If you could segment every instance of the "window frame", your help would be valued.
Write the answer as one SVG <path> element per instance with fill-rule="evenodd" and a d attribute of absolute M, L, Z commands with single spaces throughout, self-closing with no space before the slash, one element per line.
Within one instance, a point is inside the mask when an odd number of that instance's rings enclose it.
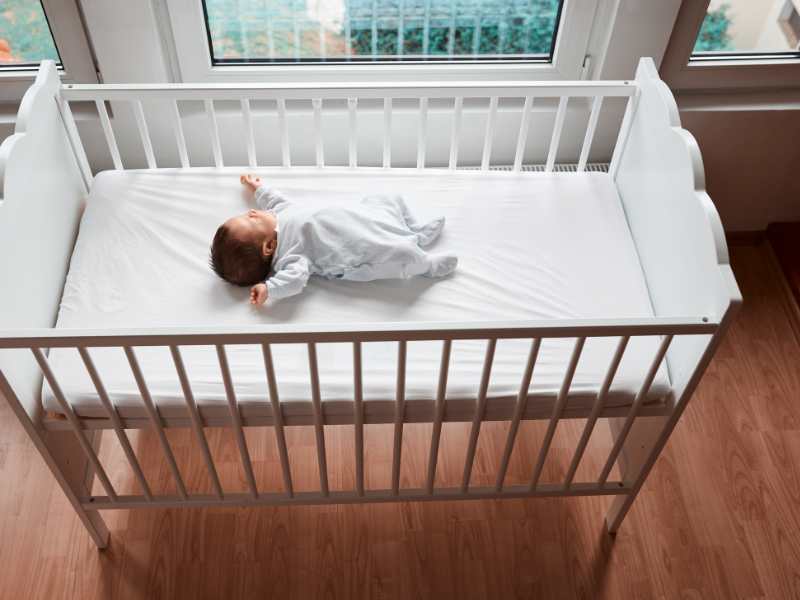
<path fill-rule="evenodd" d="M 558 24 L 552 63 L 520 60 L 473 62 L 395 62 L 283 64 L 213 65 L 202 3 L 198 0 L 156 0 L 166 7 L 171 27 L 172 49 L 181 80 L 185 82 L 249 82 L 258 81 L 281 82 L 370 81 L 378 79 L 384 81 L 411 81 L 424 79 L 447 80 L 469 79 L 478 81 L 497 80 L 551 79 L 579 79 L 584 62 L 594 19 L 600 0 L 565 0 Z"/>
<path fill-rule="evenodd" d="M 62 81 L 69 83 L 98 83 L 98 76 L 89 39 L 84 26 L 77 0 L 40 0 L 61 62 L 59 69 Z M 38 63 L 29 65 L 0 67 L 0 102 L 12 102 L 19 101 L 33 81 L 39 68 Z"/>
<path fill-rule="evenodd" d="M 711 0 L 686 0 L 681 5 L 660 70 L 661 77 L 675 90 L 696 92 L 721 90 L 746 92 L 774 88 L 800 88 L 800 58 L 774 58 L 779 55 L 792 54 L 786 52 L 764 53 L 731 53 L 730 57 L 705 57 L 697 61 L 691 61 L 695 42 Z M 743 54 L 752 54 L 752 57 L 742 57 Z"/>

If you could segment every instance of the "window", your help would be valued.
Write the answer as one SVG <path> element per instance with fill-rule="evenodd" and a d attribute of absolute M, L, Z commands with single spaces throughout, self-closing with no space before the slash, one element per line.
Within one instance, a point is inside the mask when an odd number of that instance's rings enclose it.
<path fill-rule="evenodd" d="M 563 0 L 318 0 L 312 3 L 301 0 L 203 0 L 203 6 L 213 65 L 302 62 L 362 62 L 498 60 L 526 60 L 551 62 Z"/>
<path fill-rule="evenodd" d="M 19 100 L 30 85 L 40 62 L 47 59 L 56 61 L 65 81 L 90 83 L 97 82 L 97 76 L 87 36 L 84 30 L 76 0 L 0 0 L 0 102 L 14 102 Z"/>
<path fill-rule="evenodd" d="M 404 81 L 433 76 L 438 79 L 579 79 L 599 0 L 166 0 L 176 60 L 183 81 L 302 81 L 395 79 Z"/>
<path fill-rule="evenodd" d="M 662 67 L 662 75 L 672 86 L 680 89 L 755 88 L 800 86 L 800 0 L 707 0 L 683 3 Z"/>
<path fill-rule="evenodd" d="M 750 0 L 713 1 L 708 8 L 695 43 L 692 60 L 718 59 L 765 57 L 777 58 L 798 56 L 798 37 L 800 37 L 800 0 L 785 0 L 754 2 Z"/>
<path fill-rule="evenodd" d="M 43 59 L 50 59 L 60 63 L 60 59 L 42 6 L 38 0 L 5 0 L 0 15 L 0 65 L 7 67 L 28 68 L 37 64 Z"/>

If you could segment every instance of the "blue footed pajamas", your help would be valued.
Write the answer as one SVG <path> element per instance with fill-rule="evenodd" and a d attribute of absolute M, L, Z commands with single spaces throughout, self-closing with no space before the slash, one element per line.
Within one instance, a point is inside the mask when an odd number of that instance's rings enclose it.
<path fill-rule="evenodd" d="M 277 216 L 278 224 L 277 248 L 273 257 L 272 274 L 266 282 L 269 298 L 280 299 L 300 293 L 311 274 L 331 279 L 362 281 L 418 276 L 439 277 L 447 275 L 457 267 L 457 256 L 427 252 L 423 249 L 440 236 L 444 223 L 444 217 L 424 223 L 417 222 L 401 197 L 374 196 L 365 198 L 355 206 L 304 207 L 290 202 L 278 191 L 262 186 L 255 193 L 257 205 L 263 210 L 271 211 Z"/>

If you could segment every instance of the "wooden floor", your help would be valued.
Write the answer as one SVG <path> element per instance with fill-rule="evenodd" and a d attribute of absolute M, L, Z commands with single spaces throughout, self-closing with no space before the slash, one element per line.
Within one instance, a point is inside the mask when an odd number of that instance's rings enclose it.
<path fill-rule="evenodd" d="M 800 598 L 800 346 L 787 322 L 782 288 L 762 244 L 732 247 L 734 268 L 745 297 L 744 308 L 615 540 L 605 535 L 603 521 L 607 498 L 247 509 L 161 510 L 106 513 L 113 540 L 105 553 L 96 551 L 38 456 L 5 405 L 0 410 L 0 598 L 223 598 L 246 597 L 303 598 L 410 598 Z M 389 477 L 391 438 L 383 428 L 368 428 L 369 486 L 385 485 Z M 329 462 L 344 464 L 331 471 L 332 487 L 352 485 L 352 441 L 344 430 L 327 431 Z M 403 483 L 410 486 L 420 479 L 427 451 L 425 426 L 414 426 L 405 435 Z M 281 481 L 270 435 L 252 431 L 248 438 L 262 485 Z M 460 474 L 465 428 L 447 425 L 443 442 L 441 482 Z M 294 473 L 302 485 L 311 487 L 315 480 L 313 434 L 294 429 L 290 441 L 294 459 L 310 466 Z M 476 484 L 489 475 L 506 429 L 495 424 L 483 431 L 476 466 Z M 192 490 L 207 487 L 201 462 L 190 458 L 191 438 L 181 432 L 170 436 Z M 227 485 L 242 486 L 233 440 L 216 431 L 211 438 Z M 580 426 L 576 423 L 560 426 L 545 478 L 557 478 Z M 151 438 L 146 432 L 134 441 L 148 474 L 168 487 L 168 473 Z M 511 474 L 526 474 L 542 430 L 538 424 L 526 424 Z M 589 477 L 596 470 L 609 446 L 607 435 L 594 436 L 581 472 Z M 135 489 L 131 474 L 120 468 L 113 480 L 122 490 Z M 109 462 L 121 461 L 117 448 L 107 443 L 102 451 Z"/>

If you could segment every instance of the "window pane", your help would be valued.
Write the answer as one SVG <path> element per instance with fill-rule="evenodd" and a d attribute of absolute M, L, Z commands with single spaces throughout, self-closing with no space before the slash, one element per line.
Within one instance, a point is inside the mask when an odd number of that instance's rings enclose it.
<path fill-rule="evenodd" d="M 21 66 L 34 65 L 45 59 L 52 59 L 59 63 L 59 57 L 41 3 L 37 0 L 3 0 L 0 9 L 0 66 Z"/>
<path fill-rule="evenodd" d="M 247 62 L 315 62 L 511 60 L 551 61 L 562 0 L 204 0 L 212 56 L 215 64 L 231 64 Z"/>
<path fill-rule="evenodd" d="M 693 58 L 742 58 L 769 55 L 795 57 L 800 46 L 800 0 L 712 0 L 695 44 Z"/>

